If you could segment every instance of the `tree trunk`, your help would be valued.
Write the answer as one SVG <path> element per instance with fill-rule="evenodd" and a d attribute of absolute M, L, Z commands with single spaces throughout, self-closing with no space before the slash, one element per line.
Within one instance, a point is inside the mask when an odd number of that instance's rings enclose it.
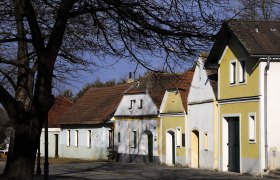
<path fill-rule="evenodd" d="M 9 152 L 7 161 L 6 166 L 4 172 L 4 176 L 9 179 L 16 180 L 32 180 L 33 176 L 37 149 L 40 142 L 40 136 L 42 128 L 42 124 L 38 118 L 30 116 L 26 116 L 27 119 L 23 120 L 19 122 L 17 121 L 15 125 L 15 130 L 13 146 L 13 151 Z M 41 125 L 41 128 L 37 127 Z M 30 122 L 28 124 L 25 122 Z"/>

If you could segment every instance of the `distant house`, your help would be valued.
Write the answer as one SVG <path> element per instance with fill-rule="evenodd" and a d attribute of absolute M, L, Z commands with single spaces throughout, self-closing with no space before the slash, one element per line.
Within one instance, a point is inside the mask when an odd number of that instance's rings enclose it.
<path fill-rule="evenodd" d="M 206 67 L 204 65 L 205 61 L 205 57 L 199 57 L 195 67 L 195 70 L 190 89 L 188 97 L 188 106 L 189 120 L 187 130 L 188 128 L 188 146 L 190 150 L 188 156 L 188 161 L 190 166 L 194 168 L 214 169 L 218 169 L 218 110 L 217 93 L 218 73 L 217 69 Z"/>
<path fill-rule="evenodd" d="M 132 85 L 129 84 L 121 84 L 123 85 L 118 85 L 106 87 L 93 87 L 88 90 L 83 96 L 79 98 L 71 108 L 59 119 L 59 124 L 61 128 L 60 137 L 60 152 L 58 156 L 68 158 L 75 158 L 95 160 L 107 160 L 108 150 L 109 147 L 112 147 L 113 143 L 113 125 L 112 117 L 122 97 L 124 92 Z"/>
<path fill-rule="evenodd" d="M 169 153 L 166 157 L 166 152 L 171 153 L 170 158 L 171 159 L 170 164 L 174 163 L 185 164 L 185 155 L 186 153 L 185 148 L 179 147 L 176 153 L 169 152 L 166 147 L 166 137 L 165 139 L 166 132 L 175 134 L 177 125 L 184 134 L 185 130 L 185 112 L 180 94 L 182 92 L 186 90 L 178 89 L 176 82 L 183 76 L 179 75 L 167 73 L 155 73 L 149 72 L 136 83 L 135 85 L 125 92 L 123 97 L 114 115 L 115 125 L 115 143 L 118 149 L 118 160 L 125 162 L 165 163 L 169 165 L 169 160 L 165 159 L 169 157 Z M 176 98 L 176 103 L 166 104 L 170 101 L 169 94 L 172 91 L 175 95 L 179 94 L 179 102 L 177 102 L 177 95 Z M 172 139 L 167 141 L 172 148 Z M 176 161 L 172 162 L 172 157 L 176 157 Z M 176 120 L 178 117 L 184 120 Z M 173 149 L 175 149 L 175 145 L 173 145 Z M 167 90 L 171 90 L 168 93 Z"/>
<path fill-rule="evenodd" d="M 212 49 L 208 57 L 207 65 L 217 65 L 219 77 L 218 84 L 219 89 L 218 94 L 219 112 L 219 140 L 220 144 L 219 151 L 219 169 L 225 171 L 231 171 L 243 173 L 251 173 L 260 174 L 267 171 L 280 168 L 280 148 L 279 133 L 280 123 L 279 119 L 280 115 L 280 87 L 279 83 L 280 71 L 280 21 L 232 20 L 223 24 Z"/>
<path fill-rule="evenodd" d="M 62 115 L 68 111 L 70 107 L 74 104 L 74 102 L 68 98 L 64 96 L 59 96 L 55 98 L 55 103 L 48 113 L 48 147 L 49 151 L 48 153 L 49 157 L 59 157 L 61 152 L 60 147 L 60 143 L 61 139 L 60 134 L 61 130 L 59 122 L 59 117 L 60 119 Z M 40 152 L 43 157 L 45 155 L 44 151 L 45 139 L 45 129 L 43 128 L 40 141 Z"/>
<path fill-rule="evenodd" d="M 9 118 L 6 111 L 5 112 L 4 108 L 0 107 L 0 144 L 3 148 L 8 149 L 10 142 L 10 138 L 12 131 L 12 126 Z"/>

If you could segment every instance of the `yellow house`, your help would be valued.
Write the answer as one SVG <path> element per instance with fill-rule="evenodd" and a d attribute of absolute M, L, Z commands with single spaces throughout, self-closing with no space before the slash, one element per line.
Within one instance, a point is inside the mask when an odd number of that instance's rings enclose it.
<path fill-rule="evenodd" d="M 247 173 L 260 174 L 272 169 L 279 168 L 280 164 L 279 151 L 280 147 L 279 134 L 280 123 L 279 119 L 280 113 L 279 109 L 280 105 L 280 87 L 279 83 L 280 79 L 280 65 L 279 61 L 280 49 L 280 21 L 259 21 L 231 20 L 223 24 L 216 41 L 208 57 L 207 64 L 218 66 L 218 92 L 219 114 L 219 169 L 223 171 L 231 171 L 243 173 Z"/>
<path fill-rule="evenodd" d="M 181 165 L 185 166 L 189 164 L 187 164 L 187 149 L 186 145 L 187 131 L 187 98 L 193 75 L 193 71 L 187 71 L 179 77 L 178 81 L 174 83 L 173 88 L 171 89 L 167 89 L 165 92 L 160 109 L 160 121 L 161 127 L 160 125 L 161 145 L 160 147 L 161 151 L 161 163 L 168 165 Z"/>

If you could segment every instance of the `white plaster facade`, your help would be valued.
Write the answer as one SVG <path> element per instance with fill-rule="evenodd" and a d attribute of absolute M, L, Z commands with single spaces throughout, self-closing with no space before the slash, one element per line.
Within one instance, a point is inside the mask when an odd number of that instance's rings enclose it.
<path fill-rule="evenodd" d="M 93 160 L 107 160 L 108 151 L 107 149 L 109 146 L 109 132 L 110 128 L 108 127 L 88 127 L 80 128 L 82 127 L 72 128 L 67 128 L 65 127 L 61 132 L 61 139 L 60 143 L 61 147 L 61 157 L 70 158 L 88 159 Z M 69 130 L 70 132 L 70 143 L 67 143 L 69 136 Z M 77 136 L 76 134 L 78 131 L 78 144 L 76 141 Z"/>
<path fill-rule="evenodd" d="M 267 128 L 268 162 L 268 170 L 280 169 L 280 143 L 279 138 L 280 132 L 279 134 L 280 120 L 279 122 L 280 112 L 279 108 L 280 106 L 280 77 L 279 72 L 280 68 L 280 64 L 279 60 L 270 62 L 270 66 L 267 72 Z M 265 131 L 264 124 L 265 119 L 264 114 L 265 109 L 264 104 L 264 79 L 265 67 L 268 63 L 265 61 L 259 63 L 260 69 L 260 123 L 261 121 L 260 128 L 260 134 L 261 148 L 260 146 L 261 152 L 261 169 L 265 169 L 265 141 L 264 136 Z"/>
<path fill-rule="evenodd" d="M 137 94 L 125 94 L 122 99 L 114 115 L 115 119 L 115 126 L 114 130 L 115 136 L 115 146 L 117 146 L 117 151 L 119 155 L 119 160 L 126 162 L 152 162 L 157 163 L 159 154 L 158 153 L 158 127 L 157 108 L 149 94 L 145 93 L 141 93 Z M 149 136 L 152 140 L 150 145 L 148 143 L 148 138 Z M 149 152 L 149 146 L 152 147 L 152 151 Z M 149 155 L 151 156 L 153 160 L 149 160 Z"/>
<path fill-rule="evenodd" d="M 110 127 L 81 127 L 77 126 L 73 128 L 72 126 L 70 127 L 64 127 L 63 129 L 57 128 L 49 128 L 49 132 L 48 136 L 49 142 L 49 157 L 56 157 L 55 152 L 55 143 L 56 139 L 55 135 L 59 136 L 58 137 L 58 157 L 65 158 L 73 158 L 93 160 L 107 160 L 108 151 L 109 143 L 109 133 Z M 44 156 L 44 130 L 41 135 L 41 141 L 40 146 L 41 152 L 41 156 Z M 70 131 L 70 136 L 68 135 Z"/>
<path fill-rule="evenodd" d="M 205 169 L 218 169 L 218 139 L 217 135 L 218 131 L 218 107 L 213 89 L 208 78 L 207 72 L 204 68 L 204 65 L 201 59 L 199 57 L 195 70 L 189 94 L 188 99 L 188 107 L 189 119 L 187 127 L 188 136 L 187 137 L 187 145 L 188 149 L 187 154 L 188 161 L 191 167 L 197 167 Z M 191 142 L 195 139 L 192 137 L 194 132 L 198 133 L 198 142 Z M 194 144 L 198 144 L 198 152 L 194 152 Z M 198 157 L 192 157 L 197 155 Z"/>
<path fill-rule="evenodd" d="M 60 157 L 60 133 L 61 129 L 59 128 L 49 128 L 48 131 L 48 152 L 48 156 L 53 158 L 56 157 Z M 46 156 L 45 155 L 45 129 L 42 129 L 42 131 L 40 139 L 40 152 L 42 157 Z M 57 138 L 58 142 L 57 144 L 58 146 L 56 147 L 56 139 Z M 57 155 L 56 153 L 56 149 L 57 147 Z"/>

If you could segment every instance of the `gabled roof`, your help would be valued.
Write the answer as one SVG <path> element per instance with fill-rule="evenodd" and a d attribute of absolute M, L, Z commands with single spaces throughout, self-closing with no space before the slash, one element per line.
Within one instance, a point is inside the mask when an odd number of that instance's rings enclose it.
<path fill-rule="evenodd" d="M 50 110 L 48 114 L 48 126 L 51 127 L 59 127 L 59 118 L 66 112 L 67 112 L 74 103 L 73 101 L 72 101 L 68 98 L 64 96 L 59 96 L 55 99 L 55 103 Z"/>
<path fill-rule="evenodd" d="M 60 118 L 60 125 L 73 125 L 77 124 L 92 125 L 96 125 L 100 124 L 105 123 L 109 120 L 116 109 L 122 97 L 124 92 L 132 85 L 130 84 L 121 84 L 123 85 L 118 85 L 106 87 L 93 87 L 88 90 L 83 96 L 79 98 L 75 104 L 69 109 L 67 113 Z"/>
<path fill-rule="evenodd" d="M 179 89 L 181 94 L 184 107 L 187 108 L 187 97 L 188 93 L 191 83 L 193 75 L 193 70 L 190 70 L 183 73 L 178 74 L 172 73 L 162 73 L 148 72 L 144 77 L 140 78 L 138 82 L 130 89 L 125 93 L 127 94 L 148 93 L 151 97 L 153 101 L 158 108 L 159 109 L 163 99 L 166 90 L 175 89 Z"/>
<path fill-rule="evenodd" d="M 213 90 L 214 94 L 217 100 L 218 96 L 218 71 L 219 70 L 215 69 L 206 68 L 206 72 L 208 77 L 208 81 L 209 80 Z"/>
<path fill-rule="evenodd" d="M 212 48 L 208 57 L 209 61 L 207 63 L 217 62 L 220 58 L 222 56 L 223 50 L 228 43 L 231 38 L 235 38 L 249 55 L 254 55 L 258 56 L 265 55 L 280 55 L 280 21 L 267 21 L 245 20 L 231 20 L 223 23 L 223 24 L 218 34 L 215 42 Z"/>

